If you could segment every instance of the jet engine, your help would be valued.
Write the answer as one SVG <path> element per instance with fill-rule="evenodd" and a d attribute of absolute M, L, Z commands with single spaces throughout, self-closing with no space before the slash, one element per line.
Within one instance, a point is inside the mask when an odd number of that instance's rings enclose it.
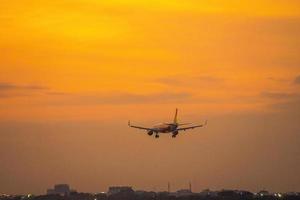
<path fill-rule="evenodd" d="M 150 136 L 153 135 L 153 131 L 151 130 L 149 131 L 148 132 L 147 134 Z"/>

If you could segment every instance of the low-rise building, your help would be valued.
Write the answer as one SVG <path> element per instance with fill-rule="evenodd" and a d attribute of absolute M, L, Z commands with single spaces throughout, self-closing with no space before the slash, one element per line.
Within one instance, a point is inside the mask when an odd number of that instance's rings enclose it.
<path fill-rule="evenodd" d="M 121 194 L 119 193 L 126 194 L 132 194 L 134 193 L 134 189 L 133 191 L 132 187 L 128 186 L 113 186 L 109 187 L 107 194 L 108 196 L 116 194 Z"/>
<path fill-rule="evenodd" d="M 47 189 L 47 194 L 50 195 L 56 194 L 64 196 L 66 196 L 70 194 L 71 190 L 68 184 L 56 184 L 53 189 L 51 188 L 52 189 Z"/>

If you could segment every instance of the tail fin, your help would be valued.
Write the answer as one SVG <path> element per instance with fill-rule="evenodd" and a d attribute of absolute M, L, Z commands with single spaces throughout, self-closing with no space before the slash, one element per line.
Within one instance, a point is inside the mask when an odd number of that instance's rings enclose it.
<path fill-rule="evenodd" d="M 177 117 L 178 109 L 176 108 L 174 119 L 173 123 L 174 121 L 174 124 L 176 124 L 178 123 Z"/>

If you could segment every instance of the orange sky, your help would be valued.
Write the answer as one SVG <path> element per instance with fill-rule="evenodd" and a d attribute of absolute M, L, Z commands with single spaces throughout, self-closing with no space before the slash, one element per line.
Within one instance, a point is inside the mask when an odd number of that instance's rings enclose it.
<path fill-rule="evenodd" d="M 106 127 L 118 121 L 118 133 L 129 118 L 146 125 L 163 120 L 168 120 L 174 111 L 174 107 L 179 107 L 184 119 L 202 122 L 205 118 L 214 119 L 222 119 L 229 115 L 242 115 L 246 113 L 257 116 L 274 114 L 283 117 L 282 109 L 289 113 L 287 119 L 299 107 L 300 67 L 300 2 L 296 0 L 253 0 L 249 1 L 223 0 L 204 1 L 200 0 L 175 1 L 157 0 L 148 1 L 126 0 L 97 1 L 93 0 L 55 0 L 51 1 L 19 0 L 2 0 L 0 8 L 0 119 L 2 123 L 45 123 L 50 127 L 49 123 L 102 123 Z M 140 141 L 134 135 L 126 146 Z M 12 161 L 19 154 L 13 153 L 5 153 Z M 24 132 L 23 128 L 14 130 L 19 133 Z M 295 188 L 299 188 L 300 183 L 297 179 Z M 287 188 L 274 186 L 277 189 Z M 68 133 L 75 131 L 66 129 Z M 8 187 L 6 191 L 14 191 Z"/>

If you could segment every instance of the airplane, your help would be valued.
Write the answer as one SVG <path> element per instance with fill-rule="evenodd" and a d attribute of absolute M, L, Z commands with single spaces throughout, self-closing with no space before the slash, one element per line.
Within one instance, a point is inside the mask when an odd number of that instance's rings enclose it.
<path fill-rule="evenodd" d="M 189 129 L 192 129 L 205 126 L 206 124 L 207 126 L 207 119 L 204 124 L 191 126 L 187 127 L 179 127 L 181 126 L 191 124 L 189 123 L 181 123 L 183 124 L 178 123 L 177 117 L 178 109 L 176 108 L 174 119 L 172 123 L 163 123 L 156 125 L 151 128 L 143 127 L 139 126 L 131 125 L 130 120 L 128 122 L 128 126 L 134 128 L 145 130 L 146 130 L 148 135 L 151 136 L 155 133 L 155 138 L 159 138 L 159 133 L 172 133 L 172 138 L 175 138 L 179 133 L 179 131 L 185 131 Z"/>

